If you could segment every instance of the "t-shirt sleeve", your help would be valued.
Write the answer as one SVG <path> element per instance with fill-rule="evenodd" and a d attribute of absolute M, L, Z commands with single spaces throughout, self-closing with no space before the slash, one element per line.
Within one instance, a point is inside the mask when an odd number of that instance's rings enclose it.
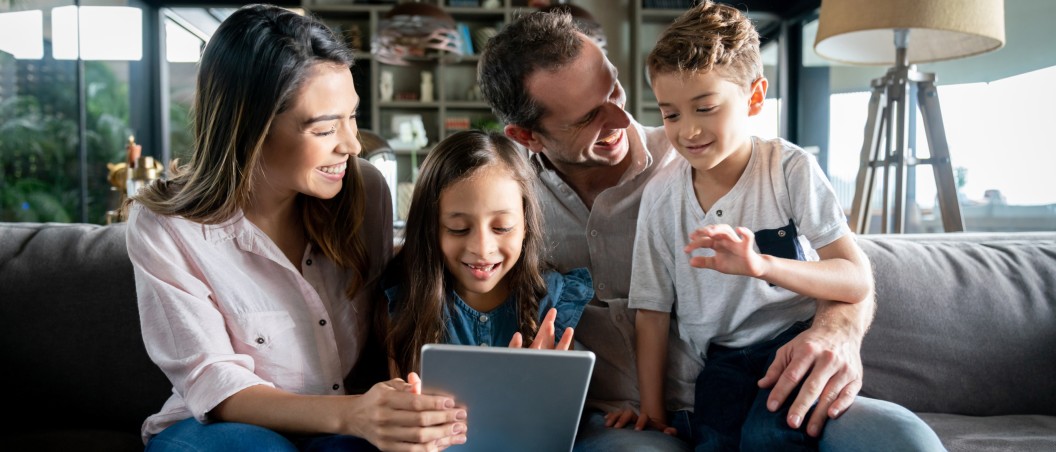
<path fill-rule="evenodd" d="M 546 278 L 547 282 L 548 295 L 540 305 L 538 321 L 542 321 L 550 307 L 557 309 L 557 316 L 555 320 L 555 330 L 558 341 L 567 327 L 576 328 L 586 306 L 594 296 L 592 277 L 586 268 L 577 268 L 563 274 L 554 272 L 548 274 Z"/>
<path fill-rule="evenodd" d="M 830 182 L 814 158 L 804 152 L 799 152 L 786 164 L 785 173 L 790 199 L 793 205 L 794 219 L 799 233 L 807 238 L 812 248 L 819 249 L 831 243 L 850 232 L 846 217 Z"/>
<path fill-rule="evenodd" d="M 663 178 L 657 177 L 652 180 L 644 191 L 640 207 L 633 252 L 628 307 L 632 309 L 644 309 L 663 312 L 671 312 L 676 297 L 672 275 L 674 260 L 668 241 L 675 238 L 664 229 L 665 222 L 679 222 L 678 217 L 672 218 L 673 212 L 677 209 L 665 209 L 660 206 L 670 206 L 673 200 L 668 198 L 675 195 L 669 190 L 664 188 L 668 182 Z"/>

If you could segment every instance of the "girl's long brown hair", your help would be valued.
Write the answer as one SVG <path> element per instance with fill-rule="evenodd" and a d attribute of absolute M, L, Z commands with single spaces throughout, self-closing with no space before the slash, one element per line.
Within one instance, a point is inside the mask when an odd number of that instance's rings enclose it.
<path fill-rule="evenodd" d="M 510 290 L 510 298 L 518 303 L 519 330 L 527 343 L 533 340 L 538 327 L 539 300 L 547 294 L 543 272 L 546 266 L 541 257 L 543 248 L 542 221 L 534 185 L 535 177 L 526 159 L 509 139 L 501 134 L 476 131 L 463 131 L 452 135 L 437 145 L 425 159 L 414 191 L 406 225 L 405 244 L 386 270 L 386 280 L 397 280 L 402 286 L 395 301 L 400 309 L 389 321 L 386 347 L 395 367 L 393 371 L 400 376 L 420 369 L 420 349 L 424 344 L 444 342 L 445 320 L 449 314 L 446 294 L 452 287 L 451 276 L 446 270 L 440 244 L 439 197 L 443 190 L 487 167 L 501 167 L 519 184 L 524 208 L 525 236 L 521 254 L 518 261 L 506 276 Z"/>
<path fill-rule="evenodd" d="M 194 149 L 188 164 L 172 168 L 169 180 L 159 180 L 132 198 L 157 214 L 180 217 L 206 224 L 217 224 L 232 218 L 248 204 L 255 177 L 260 177 L 260 150 L 275 116 L 289 109 L 315 64 L 324 63 L 353 66 L 353 57 L 350 49 L 321 22 L 275 6 L 249 5 L 237 10 L 221 24 L 203 52 L 198 72 L 193 114 Z M 346 292 L 350 299 L 365 281 L 369 265 L 366 249 L 360 235 L 365 205 L 358 159 L 351 158 L 341 191 L 331 201 L 301 195 L 299 203 L 308 237 L 336 264 L 352 270 L 353 277 Z"/>

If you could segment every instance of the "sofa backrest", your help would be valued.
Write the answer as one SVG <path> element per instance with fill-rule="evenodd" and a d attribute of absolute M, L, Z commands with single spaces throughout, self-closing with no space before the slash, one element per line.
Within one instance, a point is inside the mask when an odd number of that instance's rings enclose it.
<path fill-rule="evenodd" d="M 19 398 L 8 392 L 4 407 L 14 421 L 4 429 L 43 428 L 85 428 L 119 430 L 138 434 L 144 418 L 158 411 L 171 393 L 171 384 L 146 353 L 141 334 L 133 271 L 126 250 L 124 224 L 113 225 L 0 223 L 0 362 L 6 367 L 0 374 L 4 391 L 18 391 Z"/>
<path fill-rule="evenodd" d="M 1019 413 L 1056 415 L 1056 233 L 964 234 L 861 236 L 859 242 L 874 266 L 878 307 L 875 319 L 864 341 L 862 354 L 865 371 L 862 395 L 893 401 L 919 412 L 940 412 L 982 416 Z"/>

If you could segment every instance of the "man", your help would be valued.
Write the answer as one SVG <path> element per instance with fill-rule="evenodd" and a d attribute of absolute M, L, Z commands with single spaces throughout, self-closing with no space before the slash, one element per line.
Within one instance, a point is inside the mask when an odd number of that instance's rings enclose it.
<path fill-rule="evenodd" d="M 562 271 L 586 265 L 593 275 L 596 297 L 583 313 L 575 339 L 598 356 L 586 411 L 577 439 L 576 450 L 685 450 L 689 445 L 661 432 L 623 428 L 636 422 L 638 396 L 634 350 L 634 312 L 627 309 L 634 236 L 643 187 L 656 172 L 677 157 L 661 128 L 646 128 L 635 122 L 624 110 L 626 98 L 614 67 L 593 41 L 577 29 L 566 13 L 533 13 L 522 16 L 489 41 L 478 66 L 478 79 L 485 98 L 505 125 L 505 133 L 527 148 L 538 175 L 550 260 Z M 828 417 L 836 417 L 850 406 L 861 387 L 860 343 L 874 311 L 873 299 L 854 305 L 819 302 L 813 326 L 783 347 L 760 385 L 774 388 L 768 404 L 776 409 L 802 381 L 802 386 L 789 412 L 788 423 L 795 428 L 806 422 L 809 435 L 818 436 Z M 666 400 L 675 427 L 682 426 L 693 403 L 693 383 L 703 364 L 680 340 L 671 341 Z M 816 400 L 817 408 L 806 418 Z"/>

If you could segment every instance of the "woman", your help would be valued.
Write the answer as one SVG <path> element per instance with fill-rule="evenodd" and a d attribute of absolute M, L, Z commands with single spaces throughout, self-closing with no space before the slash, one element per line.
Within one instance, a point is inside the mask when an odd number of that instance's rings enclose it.
<path fill-rule="evenodd" d="M 384 266 L 391 253 L 391 208 L 385 183 L 373 166 L 360 167 L 355 112 L 359 103 L 350 70 L 352 59 L 349 49 L 323 24 L 274 6 L 252 5 L 239 9 L 221 24 L 203 53 L 198 76 L 194 116 L 195 150 L 188 164 L 175 170 L 168 181 L 155 183 L 133 198 L 127 241 L 135 272 L 144 340 L 150 356 L 174 384 L 173 394 L 160 412 L 146 419 L 142 432 L 149 450 L 181 448 L 270 450 L 327 449 L 433 450 L 465 441 L 465 414 L 447 397 L 421 395 L 417 375 L 378 383 L 361 395 L 349 395 L 343 381 L 364 351 L 371 311 L 364 285 Z"/>

